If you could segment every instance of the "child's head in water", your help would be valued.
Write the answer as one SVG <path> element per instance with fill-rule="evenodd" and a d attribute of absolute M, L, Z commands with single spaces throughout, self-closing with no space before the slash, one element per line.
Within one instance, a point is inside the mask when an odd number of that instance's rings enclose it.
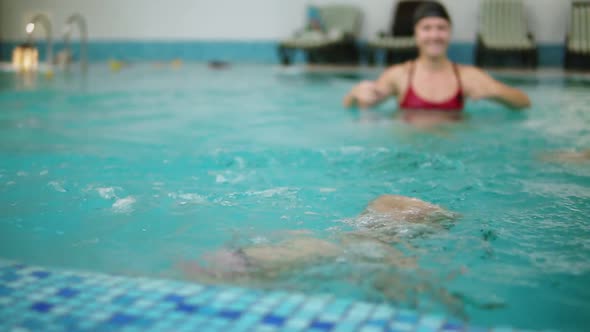
<path fill-rule="evenodd" d="M 389 243 L 397 242 L 400 237 L 412 237 L 439 230 L 444 226 L 441 222 L 455 219 L 458 215 L 439 206 L 421 200 L 416 198 L 398 195 L 382 195 L 369 203 L 363 212 L 357 217 L 347 221 L 348 224 L 363 232 L 367 235 Z"/>
<path fill-rule="evenodd" d="M 383 195 L 369 203 L 362 215 L 369 214 L 376 214 L 388 216 L 394 221 L 415 222 L 422 222 L 431 220 L 431 217 L 438 214 L 448 212 L 439 206 L 414 198 L 397 195 Z"/>

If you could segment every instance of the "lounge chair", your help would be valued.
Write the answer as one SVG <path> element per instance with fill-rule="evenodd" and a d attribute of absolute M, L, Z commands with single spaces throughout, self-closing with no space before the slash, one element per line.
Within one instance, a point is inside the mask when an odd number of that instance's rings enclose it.
<path fill-rule="evenodd" d="M 572 8 L 569 32 L 566 38 L 565 57 L 565 69 L 590 69 L 590 2 L 577 1 L 572 4 Z"/>
<path fill-rule="evenodd" d="M 538 58 L 536 45 L 532 35 L 528 31 L 526 17 L 522 0 L 483 0 L 480 15 L 480 29 L 477 40 L 475 57 L 477 66 L 483 66 L 495 62 L 494 65 L 510 65 L 509 59 L 517 59 L 520 63 L 534 68 L 537 66 Z"/>
<path fill-rule="evenodd" d="M 358 64 L 359 58 L 359 54 L 357 46 L 357 38 L 359 34 L 361 25 L 361 13 L 359 9 L 353 6 L 341 5 L 327 5 L 316 7 L 321 21 L 322 29 L 308 29 L 298 32 L 292 37 L 280 42 L 278 50 L 280 60 L 283 65 L 288 65 L 292 63 L 296 51 L 301 50 L 307 55 L 307 61 L 314 64 L 321 63 L 352 64 Z"/>
<path fill-rule="evenodd" d="M 368 42 L 368 60 L 369 64 L 374 64 L 378 53 L 381 52 L 385 54 L 385 63 L 390 64 L 401 62 L 415 58 L 418 53 L 414 38 L 414 29 L 413 16 L 415 11 L 422 3 L 422 1 L 416 0 L 403 0 L 398 2 L 394 9 L 390 31 L 387 33 L 383 32 L 379 33 L 378 37 Z"/>

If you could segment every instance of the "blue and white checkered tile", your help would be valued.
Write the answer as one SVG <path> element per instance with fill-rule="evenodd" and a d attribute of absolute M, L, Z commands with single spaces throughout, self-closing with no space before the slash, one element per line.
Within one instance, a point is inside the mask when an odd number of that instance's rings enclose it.
<path fill-rule="evenodd" d="M 393 307 L 334 298 L 326 295 L 312 296 L 283 292 L 267 292 L 231 287 L 207 286 L 196 284 L 141 278 L 128 278 L 90 273 L 48 269 L 0 260 L 0 331 L 200 331 L 260 331 L 367 332 L 398 331 L 432 332 L 437 331 L 484 331 L 444 317 L 420 315 L 413 311 L 397 309 Z M 510 328 L 492 329 L 491 332 L 511 332 Z"/>

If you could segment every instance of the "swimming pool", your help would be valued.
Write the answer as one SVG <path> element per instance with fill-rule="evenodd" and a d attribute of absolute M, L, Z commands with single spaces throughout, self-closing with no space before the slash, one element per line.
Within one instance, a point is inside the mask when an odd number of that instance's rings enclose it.
<path fill-rule="evenodd" d="M 462 215 L 445 229 L 430 230 L 407 228 L 399 243 L 392 244 L 416 263 L 416 267 L 390 268 L 353 261 L 303 267 L 273 280 L 250 280 L 248 286 L 302 291 L 310 294 L 328 292 L 343 297 L 394 304 L 424 312 L 443 312 L 485 326 L 503 324 L 530 329 L 582 330 L 588 325 L 590 268 L 590 165 L 545 162 L 539 157 L 543 152 L 565 148 L 584 148 L 590 145 L 589 79 L 558 74 L 499 75 L 529 93 L 535 105 L 526 113 L 512 113 L 488 102 L 468 103 L 469 120 L 462 124 L 428 133 L 410 128 L 391 117 L 393 101 L 369 112 L 345 111 L 340 105 L 340 98 L 358 79 L 375 77 L 376 71 L 345 73 L 309 73 L 259 65 L 237 65 L 224 70 L 211 70 L 201 64 L 185 64 L 178 69 L 165 64 L 135 64 L 113 73 L 105 64 L 92 66 L 88 76 L 58 74 L 50 80 L 42 76 L 29 80 L 7 73 L 0 74 L 0 196 L 0 257 L 31 264 L 81 269 L 126 275 L 187 279 L 177 266 L 218 248 L 262 243 L 291 230 L 307 230 L 324 239 L 355 228 L 349 224 L 375 196 L 385 193 L 412 196 L 441 205 Z"/>

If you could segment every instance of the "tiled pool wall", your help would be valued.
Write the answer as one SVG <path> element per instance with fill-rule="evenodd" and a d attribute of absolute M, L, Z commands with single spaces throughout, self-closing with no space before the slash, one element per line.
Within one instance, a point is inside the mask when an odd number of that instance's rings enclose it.
<path fill-rule="evenodd" d="M 330 295 L 307 296 L 302 294 L 277 291 L 264 291 L 233 287 L 225 287 L 155 279 L 123 277 L 26 265 L 0 259 L 0 331 L 210 331 L 300 331 L 333 332 L 356 331 L 368 332 L 385 331 L 414 331 L 419 332 L 442 331 L 472 331 L 509 332 L 511 328 L 482 329 L 470 326 L 463 322 L 441 316 L 422 315 L 410 310 L 402 310 L 386 305 L 368 303 L 336 298 Z"/>
<path fill-rule="evenodd" d="M 111 59 L 130 61 L 160 61 L 178 59 L 189 61 L 205 61 L 218 60 L 234 62 L 247 62 L 277 64 L 279 60 L 277 54 L 278 41 L 90 41 L 88 45 L 88 54 L 90 62 L 99 62 Z M 539 67 L 562 67 L 564 50 L 562 44 L 538 44 Z M 449 56 L 455 62 L 466 64 L 473 64 L 475 44 L 466 42 L 455 42 L 450 45 Z M 12 51 L 20 42 L 0 41 L 0 61 L 10 61 Z M 45 42 L 37 42 L 40 53 L 40 59 L 45 59 Z M 62 42 L 54 43 L 54 54 L 64 48 Z M 77 43 L 72 43 L 72 52 L 76 58 L 80 47 Z M 295 61 L 302 62 L 303 58 L 300 53 Z M 358 47 L 362 47 L 367 43 L 361 40 Z"/>

